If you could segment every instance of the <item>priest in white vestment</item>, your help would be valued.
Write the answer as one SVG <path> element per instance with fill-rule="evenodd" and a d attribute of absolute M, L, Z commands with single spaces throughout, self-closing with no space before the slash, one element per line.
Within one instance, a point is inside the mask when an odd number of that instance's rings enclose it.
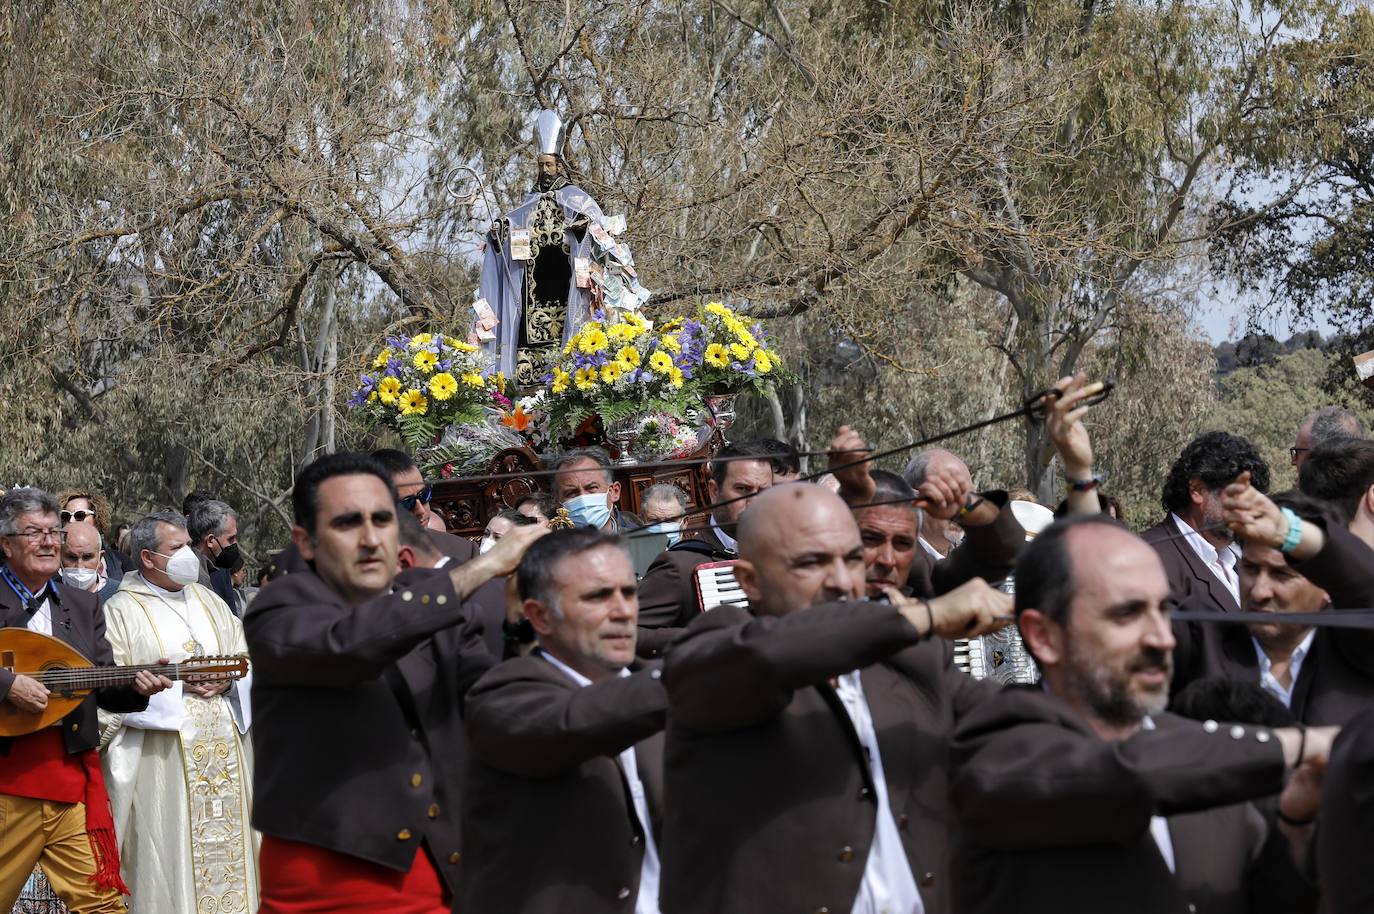
<path fill-rule="evenodd" d="M 257 854 L 259 837 L 250 827 L 252 749 L 246 735 L 251 719 L 249 696 L 250 677 L 236 682 L 195 684 L 179 682 L 150 701 L 147 711 L 122 715 L 101 713 L 104 770 L 120 846 L 121 872 L 132 893 L 129 904 L 131 914 L 241 914 L 258 908 Z M 141 664 L 200 655 L 247 654 L 243 625 L 213 591 L 196 583 L 201 565 L 191 548 L 182 515 L 159 511 L 138 522 L 131 531 L 130 551 L 139 571 L 126 574 L 118 591 L 104 605 L 108 639 L 118 664 Z"/>

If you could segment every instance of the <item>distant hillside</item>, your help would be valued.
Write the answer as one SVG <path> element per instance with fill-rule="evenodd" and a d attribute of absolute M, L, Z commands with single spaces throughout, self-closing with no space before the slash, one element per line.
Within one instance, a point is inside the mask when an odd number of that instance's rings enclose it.
<path fill-rule="evenodd" d="M 1223 378 L 1238 369 L 1273 364 L 1281 356 L 1307 349 L 1327 351 L 1342 349 L 1344 341 L 1341 337 L 1324 338 L 1316 330 L 1290 336 L 1287 340 L 1280 341 L 1268 334 L 1250 334 L 1237 341 L 1226 341 L 1213 348 L 1217 363 L 1216 375 Z"/>

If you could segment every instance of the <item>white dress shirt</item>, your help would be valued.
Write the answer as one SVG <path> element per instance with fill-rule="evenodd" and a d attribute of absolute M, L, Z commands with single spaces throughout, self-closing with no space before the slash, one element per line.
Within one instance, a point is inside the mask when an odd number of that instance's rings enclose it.
<path fill-rule="evenodd" d="M 738 544 L 736 540 L 724 531 L 716 521 L 715 517 L 712 515 L 710 521 L 710 527 L 726 550 L 733 554 L 738 554 Z"/>
<path fill-rule="evenodd" d="M 883 765 L 871 713 L 864 694 L 859 670 L 837 677 L 836 692 L 844 704 L 868 758 L 876 790 L 877 811 L 874 834 L 859 891 L 851 914 L 924 914 L 924 907 L 891 810 Z"/>
<path fill-rule="evenodd" d="M 1240 604 L 1239 583 L 1235 569 L 1239 556 L 1239 549 L 1234 543 L 1228 544 L 1219 550 L 1175 513 L 1170 513 L 1187 543 L 1220 582 L 1226 586 L 1238 605 Z"/>
<path fill-rule="evenodd" d="M 633 800 L 634 809 L 645 838 L 645 845 L 635 914 L 660 914 L 658 902 L 660 878 L 660 862 L 652 829 L 644 786 L 638 775 L 634 746 L 632 745 L 618 754 L 618 761 Z M 592 684 L 590 680 L 546 651 L 541 651 L 540 656 L 559 669 L 582 688 Z M 624 678 L 631 675 L 629 669 L 622 668 L 619 675 Z"/>
<path fill-rule="evenodd" d="M 1261 644 L 1251 636 L 1257 655 L 1260 674 L 1260 685 L 1276 697 L 1286 706 L 1291 708 L 1292 694 L 1306 657 L 1309 652 L 1315 636 L 1315 629 L 1311 629 L 1294 650 L 1290 660 L 1289 670 L 1290 674 L 1290 686 L 1284 687 L 1272 673 L 1272 662 Z"/>
<path fill-rule="evenodd" d="M 52 605 L 50 597 L 45 596 L 37 611 L 31 615 L 26 626 L 28 630 L 53 637 L 52 616 Z"/>
<path fill-rule="evenodd" d="M 1150 824 L 1150 831 L 1170 872 L 1175 874 L 1175 857 L 1171 837 L 1166 817 L 1156 815 L 1151 817 Z M 1145 716 L 1142 720 L 1142 730 L 1155 730 L 1156 726 L 1151 717 Z"/>

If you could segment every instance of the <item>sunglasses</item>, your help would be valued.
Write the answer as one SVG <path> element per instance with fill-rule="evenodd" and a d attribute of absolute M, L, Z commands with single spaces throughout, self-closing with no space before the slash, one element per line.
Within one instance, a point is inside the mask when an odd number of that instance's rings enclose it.
<path fill-rule="evenodd" d="M 427 504 L 431 502 L 433 491 L 432 485 L 426 485 L 416 493 L 399 499 L 399 503 L 406 511 L 413 511 L 416 503 Z"/>
<path fill-rule="evenodd" d="M 1299 454 L 1308 452 L 1311 448 L 1300 448 L 1295 446 L 1289 448 L 1290 458 L 1296 460 Z"/>
<path fill-rule="evenodd" d="M 89 519 L 94 520 L 95 516 L 94 512 L 81 509 L 74 511 L 68 511 L 64 510 L 60 512 L 60 518 L 62 525 L 74 521 L 79 523 L 83 523 Z"/>

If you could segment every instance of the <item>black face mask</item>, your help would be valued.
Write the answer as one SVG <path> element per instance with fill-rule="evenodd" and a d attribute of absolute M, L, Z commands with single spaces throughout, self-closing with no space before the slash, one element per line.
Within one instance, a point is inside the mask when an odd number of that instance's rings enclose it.
<path fill-rule="evenodd" d="M 214 561 L 215 567 L 227 570 L 232 570 L 239 560 L 240 556 L 240 551 L 237 542 L 224 547 Z"/>

